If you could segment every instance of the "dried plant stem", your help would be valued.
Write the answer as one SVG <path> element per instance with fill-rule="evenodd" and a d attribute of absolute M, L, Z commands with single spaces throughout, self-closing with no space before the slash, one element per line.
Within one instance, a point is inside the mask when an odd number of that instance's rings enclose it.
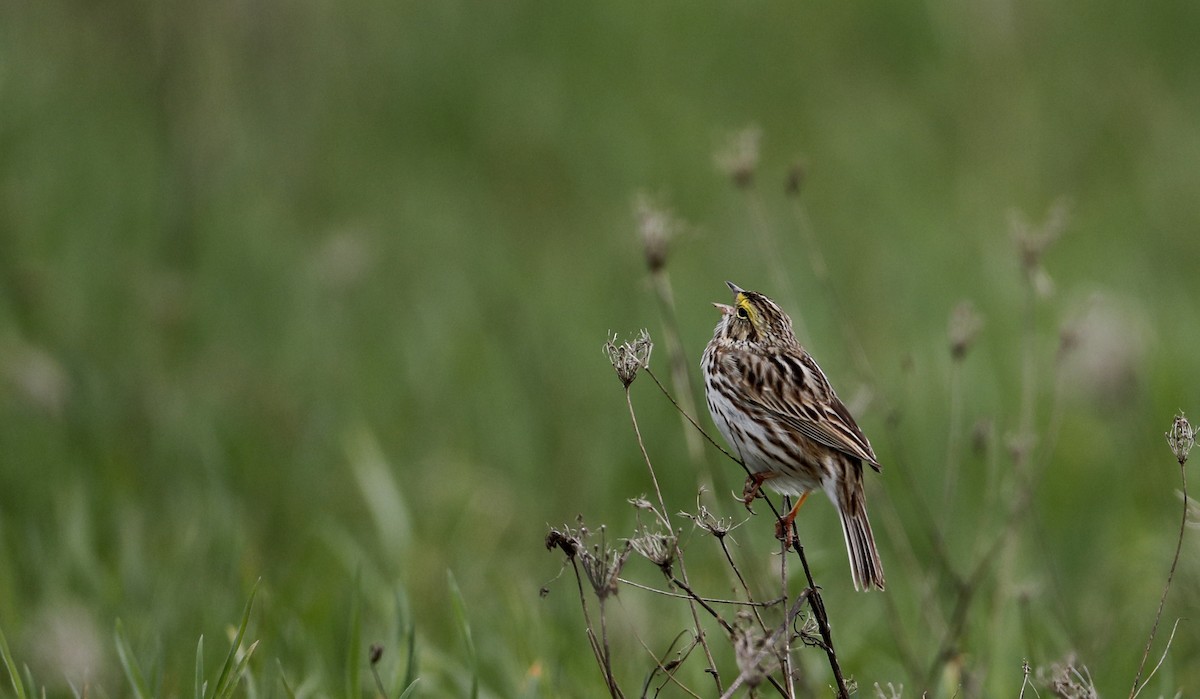
<path fill-rule="evenodd" d="M 660 523 L 668 532 L 672 532 L 673 528 L 669 520 L 665 503 L 656 475 L 642 437 L 632 402 L 631 393 L 628 386 L 625 386 L 625 395 L 632 424 L 641 453 L 647 466 L 659 505 L 659 509 L 655 513 Z"/>
<path fill-rule="evenodd" d="M 740 603 L 751 607 L 754 615 L 761 630 L 765 633 L 767 629 L 760 615 L 758 608 L 764 606 L 773 606 L 775 602 L 768 604 L 756 603 L 750 590 L 740 570 L 733 559 L 725 537 L 721 536 L 718 540 L 725 557 L 737 578 L 748 601 L 744 603 Z M 778 601 L 786 602 L 786 586 L 784 586 L 784 595 Z"/>
<path fill-rule="evenodd" d="M 786 682 L 787 691 L 786 695 L 789 699 L 795 696 L 795 690 L 792 665 L 791 644 L 787 643 L 780 652 L 780 660 Z M 780 540 L 780 565 L 781 595 L 784 600 L 784 605 L 787 609 L 788 585 L 788 562 L 786 541 Z M 789 503 L 785 499 L 785 508 Z M 784 623 L 788 622 L 786 617 Z"/>
<path fill-rule="evenodd" d="M 818 625 L 827 657 L 836 682 L 836 686 L 839 699 L 849 699 L 849 695 L 836 653 L 833 642 L 827 614 L 820 593 L 820 589 L 815 583 L 800 540 L 797 527 L 793 521 L 792 526 L 792 548 L 800 560 L 808 584 L 807 593 L 808 601 Z"/>
<path fill-rule="evenodd" d="M 947 521 L 943 521 L 943 528 L 948 525 L 953 511 L 949 506 L 954 500 L 961 463 L 960 451 L 962 426 L 962 362 L 958 359 L 953 359 L 950 367 L 949 388 L 950 398 L 948 424 L 948 431 L 943 502 L 947 504 L 943 511 Z"/>
<path fill-rule="evenodd" d="M 755 665 L 760 662 L 764 654 L 777 643 L 780 635 L 788 633 L 788 629 L 813 590 L 809 588 L 801 592 L 793 603 L 788 609 L 779 627 L 776 628 L 766 640 L 758 657 L 752 659 L 751 665 Z M 722 699 L 732 697 L 734 693 L 746 680 L 745 674 L 741 672 L 727 691 L 721 695 Z M 782 692 L 783 691 L 772 678 L 768 677 L 774 687 Z M 788 693 L 789 697 L 794 696 Z"/>
<path fill-rule="evenodd" d="M 610 694 L 614 699 L 623 698 L 623 694 L 613 678 L 606 632 L 602 632 L 603 638 L 603 646 L 595 637 L 593 624 L 591 620 L 582 582 L 582 575 L 579 570 L 577 561 L 572 557 L 570 558 L 575 575 L 590 646 L 604 675 L 605 682 Z M 601 600 L 601 608 L 602 626 L 604 613 L 603 603 Z"/>
<path fill-rule="evenodd" d="M 656 514 L 668 532 L 674 532 L 654 469 L 644 443 L 633 405 L 629 385 L 625 385 L 625 394 L 627 405 L 638 444 L 652 480 L 660 509 Z M 720 676 L 697 611 L 695 599 L 699 599 L 688 589 L 684 590 L 690 593 L 689 606 L 697 635 L 709 666 L 709 672 L 713 678 L 719 694 L 723 691 Z M 674 539 L 672 545 L 682 578 L 685 584 L 688 578 L 681 549 L 678 544 L 678 540 Z"/>
<path fill-rule="evenodd" d="M 1152 626 L 1152 628 L 1134 679 L 1129 699 L 1134 699 L 1141 691 L 1145 687 L 1145 683 L 1141 683 L 1141 676 L 1154 641 L 1161 618 L 1167 596 L 1171 586 L 1180 555 L 1183 540 L 1186 529 L 1189 500 L 1188 501 L 1185 461 L 1180 459 L 1180 470 L 1183 498 L 1182 512 L 1176 548 Z M 1154 674 L 1152 670 L 1151 676 L 1146 678 L 1146 684 Z"/>
<path fill-rule="evenodd" d="M 775 606 L 784 600 L 778 599 L 767 602 L 706 598 L 702 600 L 711 605 L 718 604 L 723 605 L 742 606 L 756 608 L 765 608 Z M 690 599 L 690 595 L 671 592 L 623 578 L 618 578 L 619 582 L 626 585 L 664 596 L 682 599 Z"/>
<path fill-rule="evenodd" d="M 609 685 L 611 691 L 615 692 L 613 696 L 622 696 L 620 691 L 617 687 L 614 679 L 612 675 L 611 662 L 611 654 L 607 632 L 606 596 L 602 595 L 598 597 L 601 634 L 601 644 L 603 649 L 604 659 L 604 669 L 606 677 L 606 681 Z"/>
<path fill-rule="evenodd" d="M 741 460 L 736 457 L 715 441 L 699 424 L 694 418 L 687 414 L 649 367 L 644 368 L 645 373 L 651 377 L 659 389 L 663 394 L 672 404 L 704 438 L 708 442 L 731 460 L 741 464 Z"/>
<path fill-rule="evenodd" d="M 649 647 L 636 631 L 634 635 L 642 647 L 655 661 L 656 669 L 660 671 L 676 686 L 684 692 L 696 699 L 701 699 L 699 695 L 684 685 L 675 675 L 678 667 L 682 666 L 682 662 L 698 644 L 693 635 L 690 647 L 682 653 L 680 659 L 672 667 L 668 667 Z M 648 696 L 648 688 L 654 676 L 651 672 L 643 685 L 642 697 Z M 668 648 L 668 653 L 674 645 L 675 641 L 672 641 L 671 647 Z"/>

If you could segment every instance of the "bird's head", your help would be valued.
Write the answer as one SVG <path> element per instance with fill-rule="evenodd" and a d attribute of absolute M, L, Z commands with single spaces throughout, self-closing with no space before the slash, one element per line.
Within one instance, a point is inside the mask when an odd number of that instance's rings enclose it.
<path fill-rule="evenodd" d="M 712 304 L 723 314 L 715 333 L 716 337 L 736 342 L 745 342 L 765 346 L 785 346 L 797 343 L 790 318 L 775 302 L 758 292 L 745 290 L 733 283 L 726 281 L 727 285 L 734 294 L 734 301 L 732 305 L 717 303 Z"/>

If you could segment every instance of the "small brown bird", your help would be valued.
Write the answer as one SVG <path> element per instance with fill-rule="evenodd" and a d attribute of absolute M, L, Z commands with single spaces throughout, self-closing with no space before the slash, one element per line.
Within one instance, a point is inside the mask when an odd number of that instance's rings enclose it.
<path fill-rule="evenodd" d="M 735 296 L 734 305 L 714 304 L 723 314 L 701 359 L 709 410 L 718 429 L 750 471 L 744 493 L 747 506 L 756 497 L 763 482 L 778 492 L 799 498 L 795 506 L 778 524 L 786 537 L 799 508 L 813 489 L 824 489 L 839 513 L 856 590 L 884 589 L 884 575 L 867 515 L 862 477 L 864 461 L 877 471 L 881 468 L 869 442 L 831 386 L 821 369 L 795 337 L 790 318 L 775 302 L 760 293 L 744 290 L 726 281 Z"/>

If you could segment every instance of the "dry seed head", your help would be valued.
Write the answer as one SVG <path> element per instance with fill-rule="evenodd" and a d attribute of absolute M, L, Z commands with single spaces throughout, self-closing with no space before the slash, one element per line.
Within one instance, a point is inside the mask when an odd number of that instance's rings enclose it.
<path fill-rule="evenodd" d="M 1186 463 L 1191 449 L 1195 443 L 1195 431 L 1181 411 L 1174 419 L 1171 429 L 1165 435 L 1169 446 L 1181 467 Z"/>
<path fill-rule="evenodd" d="M 714 158 L 717 168 L 728 176 L 738 188 L 744 189 L 751 185 L 759 162 L 761 134 L 761 129 L 752 125 L 734 133 L 722 148 L 716 152 Z"/>
<path fill-rule="evenodd" d="M 733 631 L 733 641 L 736 663 L 746 685 L 752 688 L 760 684 L 779 667 L 779 650 L 784 634 L 765 634 L 751 623 L 751 618 L 746 612 L 739 612 L 738 621 Z"/>
<path fill-rule="evenodd" d="M 1043 266 L 1042 259 L 1047 249 L 1060 238 L 1069 220 L 1069 202 L 1064 198 L 1060 198 L 1051 207 L 1044 221 L 1039 225 L 1032 224 L 1016 211 L 1010 213 L 1010 234 L 1016 244 L 1020 262 L 1027 279 L 1039 295 L 1045 297 L 1053 293 L 1053 282 Z"/>
<path fill-rule="evenodd" d="M 626 388 L 633 382 L 639 370 L 647 366 L 653 349 L 653 344 L 647 331 L 643 329 L 635 339 L 617 345 L 617 338 L 615 334 L 604 344 L 603 348 L 619 378 Z"/>
<path fill-rule="evenodd" d="M 617 592 L 620 573 L 630 553 L 630 547 L 628 543 L 620 551 L 607 547 L 603 542 L 592 547 L 591 552 L 582 547 L 578 553 L 578 559 L 585 572 L 587 578 L 598 598 L 603 599 Z M 605 528 L 601 527 L 602 535 Z"/>
<path fill-rule="evenodd" d="M 1073 656 L 1069 656 L 1061 663 L 1053 663 L 1049 668 L 1039 667 L 1037 671 L 1037 679 L 1048 687 L 1053 694 L 1061 699 L 1098 699 L 1098 694 L 1091 677 L 1086 667 L 1076 667 L 1076 660 Z"/>
<path fill-rule="evenodd" d="M 952 358 L 957 361 L 962 360 L 973 344 L 983 326 L 983 320 L 970 301 L 964 300 L 957 304 L 951 313 L 948 328 L 948 333 Z"/>
<path fill-rule="evenodd" d="M 672 240 L 684 228 L 684 224 L 665 208 L 656 204 L 650 197 L 644 194 L 640 194 L 635 198 L 634 211 L 647 265 L 651 272 L 656 272 L 665 266 L 669 247 Z"/>
<path fill-rule="evenodd" d="M 648 532 L 644 530 L 639 535 L 627 541 L 627 545 L 640 555 L 653 563 L 669 575 L 674 562 L 677 538 L 673 535 L 656 532 Z"/>
<path fill-rule="evenodd" d="M 632 498 L 627 501 L 638 510 L 655 511 L 654 507 L 646 497 L 645 494 L 636 498 Z"/>
<path fill-rule="evenodd" d="M 724 538 L 730 531 L 736 527 L 732 518 L 719 518 L 714 515 L 703 505 L 698 505 L 697 513 L 679 512 L 680 516 L 690 519 L 699 527 L 719 539 Z"/>
<path fill-rule="evenodd" d="M 568 527 L 564 527 L 565 531 L 561 531 L 551 528 L 545 540 L 545 545 L 548 551 L 557 547 L 561 549 L 568 559 L 573 559 L 583 547 L 583 543 L 578 532 L 574 532 Z"/>

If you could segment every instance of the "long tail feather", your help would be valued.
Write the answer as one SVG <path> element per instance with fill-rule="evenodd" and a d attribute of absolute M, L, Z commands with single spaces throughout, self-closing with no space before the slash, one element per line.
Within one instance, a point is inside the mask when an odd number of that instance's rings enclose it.
<path fill-rule="evenodd" d="M 865 499 L 859 470 L 857 479 L 846 479 L 848 486 L 840 492 L 835 500 L 840 517 L 854 583 L 856 590 L 885 589 L 885 581 L 882 566 L 866 511 Z"/>

